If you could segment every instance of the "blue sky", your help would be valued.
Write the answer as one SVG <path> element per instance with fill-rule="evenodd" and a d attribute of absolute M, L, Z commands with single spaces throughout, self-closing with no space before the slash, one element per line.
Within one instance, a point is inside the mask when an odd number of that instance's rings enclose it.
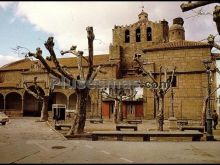
<path fill-rule="evenodd" d="M 29 48 L 27 49 L 33 50 L 37 47 L 41 45 L 44 41 L 43 39 L 47 38 L 48 34 L 43 31 L 38 31 L 28 22 L 21 19 L 13 19 L 14 17 L 14 12 L 13 10 L 9 8 L 8 10 L 4 10 L 0 9 L 0 18 L 1 22 L 0 35 L 1 41 L 0 54 L 15 56 L 14 52 L 13 52 L 12 48 L 16 48 L 18 46 L 25 46 Z"/>
<path fill-rule="evenodd" d="M 208 14 L 206 15 L 191 17 L 196 15 L 195 11 L 181 12 L 180 4 L 184 2 L 146 2 L 142 1 L 124 2 L 120 1 L 106 2 L 49 2 L 11 2 L 0 2 L 0 18 L 1 22 L 0 31 L 0 66 L 12 61 L 23 58 L 23 55 L 14 53 L 12 49 L 21 46 L 25 47 L 34 52 L 37 47 L 41 47 L 45 56 L 47 52 L 44 47 L 44 43 L 50 35 L 55 37 L 55 51 L 59 54 L 58 52 L 63 49 L 68 49 L 72 45 L 78 45 L 78 50 L 82 50 L 87 54 L 87 49 L 86 26 L 93 26 L 96 39 L 94 42 L 94 48 L 95 54 L 109 53 L 109 45 L 112 41 L 112 28 L 116 25 L 128 25 L 138 21 L 138 15 L 141 11 L 141 7 L 143 4 L 145 12 L 147 12 L 150 20 L 157 21 L 166 19 L 171 27 L 172 21 L 175 17 L 180 17 L 184 18 L 184 25 L 187 40 L 198 41 L 206 38 L 210 34 L 217 34 L 216 26 L 212 19 L 212 16 Z M 216 4 L 201 8 L 206 12 L 212 12 Z M 217 36 L 217 40 L 220 40 L 219 36 Z"/>

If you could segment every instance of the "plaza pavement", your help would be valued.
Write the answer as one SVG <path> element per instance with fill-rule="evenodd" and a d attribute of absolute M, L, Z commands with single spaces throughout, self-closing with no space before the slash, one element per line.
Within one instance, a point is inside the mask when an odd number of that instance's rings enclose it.
<path fill-rule="evenodd" d="M 0 125 L 0 163 L 75 163 L 148 163 L 220 163 L 220 159 L 219 155 L 220 151 L 220 141 L 208 142 L 203 141 L 199 142 L 160 142 L 154 141 L 148 142 L 136 141 L 138 142 L 128 141 L 102 141 L 80 140 L 68 140 L 63 137 L 62 134 L 56 131 L 46 122 L 36 122 L 37 118 L 31 118 L 25 117 L 10 119 L 10 122 L 4 126 Z M 99 124 L 94 124 L 90 127 L 87 126 L 87 129 L 91 129 L 91 127 L 99 127 Z"/>

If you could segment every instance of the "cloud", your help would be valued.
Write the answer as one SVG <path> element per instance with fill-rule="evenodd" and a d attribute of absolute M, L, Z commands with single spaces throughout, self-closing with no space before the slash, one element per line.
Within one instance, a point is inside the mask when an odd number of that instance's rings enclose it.
<path fill-rule="evenodd" d="M 16 6 L 16 18 L 19 18 L 32 24 L 37 31 L 43 31 L 55 37 L 56 43 L 59 49 L 67 49 L 72 45 L 77 45 L 79 50 L 84 50 L 87 54 L 87 41 L 86 26 L 93 26 L 95 35 L 97 40 L 94 41 L 94 48 L 95 54 L 108 53 L 109 49 L 109 45 L 112 41 L 112 28 L 116 25 L 128 25 L 138 21 L 138 15 L 141 10 L 141 5 L 145 6 L 145 10 L 148 14 L 151 21 L 158 21 L 164 19 L 168 20 L 170 27 L 172 24 L 172 20 L 176 17 L 181 17 L 186 18 L 196 14 L 192 11 L 182 13 L 180 6 L 181 2 L 124 2 L 119 2 L 19 2 Z M 186 19 L 184 25 L 186 33 L 186 39 L 199 41 L 210 34 L 214 34 L 217 32 L 215 24 L 212 19 L 212 16 L 199 16 Z M 214 5 L 209 5 L 203 8 L 205 10 L 213 11 Z"/>
<path fill-rule="evenodd" d="M 0 53 L 0 67 L 6 64 L 16 61 L 22 59 L 20 57 L 16 57 L 9 55 L 1 55 Z"/>
<path fill-rule="evenodd" d="M 14 2 L 7 2 L 1 1 L 0 4 L 0 9 L 1 7 L 4 11 L 5 10 Z"/>

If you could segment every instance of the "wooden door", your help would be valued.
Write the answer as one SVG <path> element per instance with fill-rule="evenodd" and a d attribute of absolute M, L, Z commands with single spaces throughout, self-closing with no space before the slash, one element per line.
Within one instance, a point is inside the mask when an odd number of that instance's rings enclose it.
<path fill-rule="evenodd" d="M 136 103 L 135 108 L 135 117 L 142 118 L 144 116 L 143 113 L 143 103 Z"/>

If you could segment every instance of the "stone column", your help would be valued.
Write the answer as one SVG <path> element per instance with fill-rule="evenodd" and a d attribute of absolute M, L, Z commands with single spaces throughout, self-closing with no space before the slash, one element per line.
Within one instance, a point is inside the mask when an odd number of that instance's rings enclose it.
<path fill-rule="evenodd" d="M 66 109 L 69 110 L 69 104 L 70 106 L 69 97 L 71 96 L 67 96 L 67 105 Z"/>
<path fill-rule="evenodd" d="M 4 94 L 4 112 L 6 112 L 6 96 Z"/>
<path fill-rule="evenodd" d="M 21 114 L 23 117 L 24 107 L 24 95 L 22 95 L 22 105 Z"/>

